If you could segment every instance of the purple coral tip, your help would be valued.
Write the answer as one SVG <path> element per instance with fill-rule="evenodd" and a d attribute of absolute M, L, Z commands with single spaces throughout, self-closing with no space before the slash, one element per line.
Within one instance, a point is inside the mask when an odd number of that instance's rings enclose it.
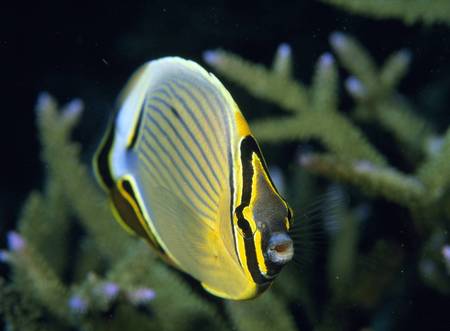
<path fill-rule="evenodd" d="M 217 51 L 209 50 L 203 52 L 203 60 L 207 63 L 211 65 L 217 64 L 220 60 L 220 57 Z"/>
<path fill-rule="evenodd" d="M 139 305 L 147 303 L 155 298 L 156 294 L 155 291 L 149 288 L 142 288 L 138 289 L 128 293 L 128 297 L 131 303 L 135 305 Z"/>
<path fill-rule="evenodd" d="M 22 250 L 25 246 L 25 241 L 23 237 L 18 233 L 14 231 L 10 231 L 7 235 L 7 241 L 9 250 L 13 252 L 17 252 Z"/>
<path fill-rule="evenodd" d="M 334 58 L 332 54 L 327 52 L 320 56 L 319 60 L 319 64 L 321 67 L 328 68 L 334 63 Z"/>
<path fill-rule="evenodd" d="M 400 56 L 402 60 L 403 61 L 408 64 L 411 62 L 412 56 L 412 52 L 408 49 L 402 49 L 399 53 Z"/>
<path fill-rule="evenodd" d="M 363 161 L 359 161 L 354 164 L 354 170 L 358 172 L 359 173 L 370 173 L 375 171 L 376 169 L 374 165 L 369 161 L 365 160 L 361 160 Z"/>
<path fill-rule="evenodd" d="M 68 302 L 68 305 L 71 311 L 78 314 L 83 314 L 87 311 L 88 305 L 88 304 L 87 300 L 78 295 L 71 296 Z"/>
<path fill-rule="evenodd" d="M 310 166 L 313 162 L 313 156 L 309 153 L 303 153 L 305 154 L 300 154 L 298 158 L 298 163 L 299 161 L 300 166 L 306 167 Z"/>
<path fill-rule="evenodd" d="M 447 263 L 450 263 L 450 245 L 444 245 L 444 247 L 442 249 L 442 253 L 444 258 Z"/>
<path fill-rule="evenodd" d="M 84 106 L 84 104 L 82 100 L 80 99 L 75 99 L 70 102 L 67 105 L 64 110 L 63 115 L 66 118 L 74 118 L 80 115 L 83 110 Z"/>
<path fill-rule="evenodd" d="M 114 299 L 118 294 L 120 290 L 120 289 L 119 285 L 113 282 L 107 282 L 103 284 L 101 288 L 102 294 L 109 299 Z"/>
<path fill-rule="evenodd" d="M 350 76 L 345 82 L 345 86 L 348 92 L 353 96 L 359 98 L 366 96 L 366 89 L 360 80 L 353 76 Z"/>
<path fill-rule="evenodd" d="M 50 106 L 51 102 L 51 98 L 50 94 L 44 91 L 45 92 L 40 92 L 37 99 L 36 108 L 37 111 L 42 111 L 46 109 Z"/>
<path fill-rule="evenodd" d="M 279 45 L 277 51 L 277 55 L 283 58 L 286 58 L 290 56 L 291 54 L 291 49 L 290 45 L 286 43 L 283 43 Z"/>
<path fill-rule="evenodd" d="M 330 35 L 330 39 L 329 40 L 331 45 L 336 49 L 341 49 L 345 47 L 347 42 L 347 38 L 344 33 L 340 32 L 335 32 Z"/>
<path fill-rule="evenodd" d="M 0 250 L 0 262 L 1 262 L 5 263 L 9 261 L 10 257 L 8 252 L 4 250 Z"/>

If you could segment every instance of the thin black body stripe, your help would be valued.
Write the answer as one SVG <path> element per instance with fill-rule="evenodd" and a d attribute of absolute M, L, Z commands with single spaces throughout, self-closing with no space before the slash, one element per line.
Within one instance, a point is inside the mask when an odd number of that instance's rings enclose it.
<path fill-rule="evenodd" d="M 220 113 L 223 118 L 218 117 L 217 120 L 220 123 L 225 122 L 225 133 L 227 137 L 227 141 L 230 141 L 230 122 L 232 127 L 235 119 L 230 119 L 228 116 L 231 112 L 225 109 L 224 106 L 226 104 L 223 99 L 223 96 L 218 92 L 218 88 L 214 87 L 214 88 L 210 86 L 210 82 L 203 78 L 199 78 L 191 76 L 188 78 L 186 78 L 187 82 L 188 82 L 197 88 L 204 98 L 208 103 L 211 108 L 216 108 L 212 104 L 211 100 L 209 97 L 210 95 L 214 96 L 214 99 L 217 105 L 220 110 Z M 218 111 L 214 114 L 217 115 Z"/>
<path fill-rule="evenodd" d="M 171 186 L 173 190 L 173 178 L 169 178 L 172 180 L 167 179 L 168 174 L 161 171 L 160 167 L 156 165 L 154 160 L 150 157 L 142 150 L 140 155 L 144 158 L 143 163 L 143 167 L 144 165 L 146 171 L 145 174 L 149 176 L 154 178 L 156 182 L 159 182 L 161 186 L 165 187 Z M 177 189 L 181 194 L 183 196 L 185 201 L 192 203 L 192 199 L 188 196 L 183 187 L 178 186 Z M 207 214 L 201 210 L 197 208 L 197 212 L 207 219 L 211 219 L 211 215 Z M 162 164 L 162 161 L 159 157 L 159 155 L 156 155 L 160 164 Z M 164 178 L 164 182 L 161 182 L 161 178 Z M 153 173 L 156 171 L 157 175 Z M 152 151 L 155 150 L 151 147 Z M 149 165 L 152 167 L 150 169 Z"/>
<path fill-rule="evenodd" d="M 196 87 L 211 108 L 213 101 L 219 107 L 213 109 L 220 109 L 220 114 L 223 118 L 220 123 L 224 122 L 226 139 L 229 142 L 227 146 L 229 176 L 230 198 L 230 204 L 229 208 L 230 212 L 230 221 L 234 243 L 234 249 L 237 257 L 239 255 L 237 245 L 238 245 L 234 228 L 234 223 L 233 219 L 235 202 L 234 170 L 232 144 L 237 143 L 231 140 L 232 127 L 234 133 L 234 119 L 230 119 L 230 114 L 233 114 L 233 110 L 225 109 L 225 107 L 228 107 L 223 95 L 220 92 L 216 86 L 212 87 L 209 81 L 204 78 L 198 78 L 191 75 L 186 79 L 191 85 Z M 242 263 L 238 258 L 240 266 L 242 267 Z M 214 98 L 212 101 L 210 97 Z M 215 115 L 219 115 L 216 112 Z"/>
<path fill-rule="evenodd" d="M 209 185 L 216 195 L 218 195 L 218 193 L 211 182 L 208 175 L 205 172 L 203 168 L 200 164 L 198 160 L 193 153 L 190 147 L 186 143 L 184 139 L 181 136 L 179 132 L 174 126 L 172 122 L 161 109 L 153 105 L 148 105 L 149 109 L 150 107 L 153 113 L 154 112 L 158 113 L 171 129 L 180 143 L 182 144 L 184 148 L 189 154 L 191 158 L 195 163 L 199 172 L 201 172 L 206 180 L 207 180 Z M 212 170 L 211 173 L 216 179 L 218 185 L 221 186 L 215 173 Z M 149 117 L 152 115 L 148 114 L 146 115 Z"/>
<path fill-rule="evenodd" d="M 189 128 L 182 118 L 179 119 L 179 120 L 185 130 L 188 134 L 192 141 L 195 145 L 202 156 L 204 161 L 207 165 L 213 176 L 217 176 L 217 175 L 210 162 L 209 158 L 207 158 L 205 153 L 203 149 L 200 145 L 198 139 L 196 139 L 193 133 Z M 153 100 L 160 103 L 169 109 L 174 108 L 164 100 L 157 97 L 152 97 Z"/>
<path fill-rule="evenodd" d="M 184 91 L 195 104 L 202 114 L 204 119 L 205 119 L 215 139 L 215 141 L 220 151 L 221 143 L 220 145 L 220 140 L 218 136 L 218 132 L 215 128 L 215 127 L 211 121 L 210 114 L 214 113 L 214 109 L 212 109 L 207 113 L 204 108 L 201 104 L 197 97 L 194 96 L 188 88 L 183 85 L 180 81 L 176 80 L 172 80 L 172 81 L 179 89 Z M 226 155 L 224 155 L 225 159 Z"/>
<path fill-rule="evenodd" d="M 227 130 L 223 124 L 224 120 L 226 122 L 229 120 L 224 115 L 226 114 L 220 104 L 220 102 L 217 102 L 217 107 L 213 106 L 213 105 L 209 96 L 212 93 L 214 93 L 209 85 L 212 83 L 203 78 L 198 78 L 191 76 L 183 77 L 183 83 L 189 84 L 191 87 L 201 94 L 203 98 L 207 103 L 210 109 L 220 109 L 222 112 L 216 111 L 211 112 L 215 118 L 215 119 L 219 124 L 222 130 Z M 205 93 L 202 87 L 208 87 L 211 93 Z M 229 123 L 224 123 L 226 125 Z"/>
<path fill-rule="evenodd" d="M 224 97 L 218 92 L 218 88 L 210 86 L 210 82 L 206 79 L 189 76 L 188 80 L 193 87 L 194 85 L 207 101 L 209 105 L 213 105 L 210 96 L 213 96 L 214 101 L 218 106 L 224 119 L 226 138 L 228 142 L 228 162 L 229 176 L 230 198 L 230 220 L 235 250 L 236 256 L 239 256 L 236 235 L 234 229 L 234 224 L 233 220 L 235 200 L 234 171 L 232 144 L 236 142 L 230 140 L 231 128 L 232 126 L 234 131 L 234 121 L 227 116 L 232 112 L 225 109 L 226 105 L 223 99 Z M 243 263 L 239 260 L 241 267 Z"/>
<path fill-rule="evenodd" d="M 195 123 L 197 127 L 197 128 L 203 137 L 208 147 L 211 152 L 211 154 L 215 160 L 215 161 L 217 165 L 219 169 L 221 164 L 208 138 L 208 137 L 199 122 L 197 116 L 193 113 L 192 109 L 188 106 L 186 102 L 181 96 L 177 94 L 175 90 L 172 86 L 168 85 L 168 87 L 173 95 L 181 104 L 186 111 L 190 114 L 192 119 Z"/>
<path fill-rule="evenodd" d="M 150 129 L 149 132 L 153 139 L 158 145 L 159 147 L 163 152 L 169 159 L 182 179 L 192 192 L 202 203 L 205 206 L 213 212 L 215 211 L 211 208 L 211 205 L 206 202 L 198 193 L 193 187 L 190 181 L 186 179 L 187 178 L 183 176 L 183 173 L 173 158 L 162 145 L 158 139 L 155 134 L 153 134 Z M 176 183 L 180 184 L 176 179 L 174 173 L 170 172 L 168 168 L 166 166 L 166 171 L 171 175 L 173 179 Z M 148 141 L 144 136 L 142 140 L 147 147 L 149 149 L 151 145 L 149 141 Z M 154 151 L 158 157 L 160 155 L 159 154 L 155 149 Z M 165 162 L 161 163 L 165 164 Z"/>
<path fill-rule="evenodd" d="M 191 157 L 195 160 L 199 168 L 203 168 L 199 163 L 197 158 L 193 154 L 191 150 L 187 145 L 183 138 L 179 135 L 179 130 L 175 128 L 172 122 L 164 113 L 161 109 L 156 106 L 149 104 L 149 106 L 152 110 L 156 111 L 163 116 L 172 129 L 183 144 L 186 149 L 190 153 Z M 165 102 L 163 105 L 165 106 L 177 117 L 184 129 L 184 131 L 188 133 L 192 140 L 194 140 L 193 134 L 190 130 L 187 125 L 176 110 L 176 109 Z M 211 164 L 207 160 L 202 152 L 201 154 L 210 171 L 210 173 L 215 179 L 218 186 L 222 187 L 219 179 Z M 157 100 L 153 98 L 150 98 L 156 101 L 161 102 L 161 100 Z M 197 146 L 201 152 L 203 151 L 200 148 L 197 143 Z M 205 175 L 205 176 L 209 182 L 209 177 Z M 222 172 L 224 170 L 221 168 Z"/>
<path fill-rule="evenodd" d="M 187 161 L 171 138 L 169 137 L 165 131 L 154 117 L 148 116 L 147 118 L 155 125 L 161 134 L 171 146 L 177 155 L 181 160 L 185 166 L 189 171 L 203 191 L 207 194 L 210 199 L 214 202 L 214 199 L 208 193 L 208 192 L 192 168 L 190 162 Z M 203 176 L 207 181 L 211 189 L 217 197 L 218 193 L 217 191 L 210 181 L 208 177 L 204 176 L 203 172 Z M 145 131 L 153 136 L 152 131 L 147 125 L 144 125 Z"/>
<path fill-rule="evenodd" d="M 163 84 L 163 86 L 157 89 L 149 91 L 149 95 L 157 94 L 161 93 L 162 94 L 169 99 L 171 98 L 171 96 L 169 92 L 164 88 L 167 84 Z"/>

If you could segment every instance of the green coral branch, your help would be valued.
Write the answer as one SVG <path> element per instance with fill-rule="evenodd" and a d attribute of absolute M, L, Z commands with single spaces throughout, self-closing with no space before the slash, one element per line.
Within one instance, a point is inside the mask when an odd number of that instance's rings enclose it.
<path fill-rule="evenodd" d="M 392 133 L 397 142 L 405 146 L 404 151 L 410 159 L 416 160 L 426 153 L 426 147 L 422 142 L 427 140 L 433 133 L 430 125 L 425 119 L 412 111 L 410 107 L 395 90 L 399 82 L 406 72 L 410 64 L 411 56 L 407 50 L 401 50 L 392 54 L 385 62 L 382 67 L 378 68 L 368 54 L 367 50 L 354 39 L 343 33 L 337 32 L 332 35 L 330 39 L 331 45 L 336 52 L 340 61 L 352 74 L 346 81 L 346 88 L 356 102 L 356 109 L 355 116 L 360 119 L 377 123 L 387 130 Z"/>
<path fill-rule="evenodd" d="M 328 276 L 329 282 L 337 299 L 340 300 L 346 296 L 350 284 L 351 284 L 355 271 L 355 263 L 357 255 L 357 247 L 359 236 L 358 221 L 349 208 L 342 202 L 334 211 L 333 216 L 340 225 L 334 238 L 332 239 L 328 255 L 329 257 Z"/>
<path fill-rule="evenodd" d="M 300 160 L 300 164 L 307 169 L 315 173 L 337 180 L 352 184 L 366 190 L 371 193 L 382 196 L 389 200 L 410 208 L 415 208 L 419 206 L 423 203 L 426 196 L 426 191 L 425 187 L 421 181 L 414 177 L 406 175 L 394 169 L 386 167 L 381 167 L 365 161 L 351 162 L 341 160 L 332 155 L 320 154 L 309 154 L 301 156 Z"/>
<path fill-rule="evenodd" d="M 395 52 L 388 57 L 385 62 L 379 70 L 379 80 L 381 84 L 386 91 L 393 91 L 397 86 L 400 81 L 406 74 L 409 68 L 411 60 L 411 55 L 410 51 L 406 50 L 400 50 Z"/>
<path fill-rule="evenodd" d="M 276 141 L 306 139 L 313 138 L 318 139 L 328 148 L 332 151 L 338 153 L 343 157 L 348 157 L 352 159 L 366 159 L 377 164 L 384 164 L 385 160 L 365 138 L 359 129 L 337 111 L 337 74 L 333 57 L 329 54 L 324 54 L 318 62 L 312 90 L 307 92 L 310 97 L 306 97 L 306 88 L 295 81 L 284 78 L 280 84 L 280 77 L 273 70 L 269 70 L 260 65 L 255 65 L 242 59 L 238 56 L 224 51 L 209 51 L 204 59 L 217 70 L 231 80 L 244 87 L 257 97 L 276 103 L 283 109 L 297 111 L 293 117 L 267 121 L 257 121 L 251 125 L 257 137 L 263 141 Z M 302 91 L 301 95 L 297 93 L 290 94 L 294 90 Z"/>
<path fill-rule="evenodd" d="M 38 320 L 42 315 L 42 308 L 30 297 L 29 293 L 23 292 L 13 284 L 5 282 L 7 281 L 0 277 L 0 314 L 3 318 L 6 330 L 19 330 L 36 331 L 44 329 L 39 324 Z"/>
<path fill-rule="evenodd" d="M 12 252 L 7 253 L 7 259 L 14 267 L 14 271 L 17 276 L 16 281 L 17 285 L 23 290 L 27 290 L 34 299 L 63 320 L 67 319 L 68 313 L 67 307 L 68 295 L 68 291 L 58 276 L 53 269 L 32 244 L 25 241 Z M 13 240 L 24 240 L 19 237 Z M 14 233 L 13 236 L 20 236 Z"/>
<path fill-rule="evenodd" d="M 379 19 L 385 19 L 389 18 L 400 19 L 406 23 L 411 24 L 418 22 L 422 22 L 426 24 L 441 23 L 450 24 L 450 2 L 446 0 L 430 0 L 426 1 L 420 0 L 367 0 L 363 1 L 357 0 L 321 0 L 323 2 L 337 6 L 354 13 L 360 14 Z"/>
<path fill-rule="evenodd" d="M 393 138 L 402 146 L 404 146 L 403 150 L 413 160 L 419 160 L 424 154 L 428 154 L 428 147 L 427 143 L 434 134 L 432 128 L 425 120 L 414 113 L 406 102 L 400 98 L 393 98 L 384 101 L 380 100 L 375 105 L 371 105 L 360 103 L 355 110 L 355 117 L 365 121 L 369 120 L 376 121 L 382 127 L 392 134 Z"/>
<path fill-rule="evenodd" d="M 428 188 L 430 197 L 436 199 L 441 197 L 450 187 L 450 129 L 448 129 L 442 140 L 441 146 L 438 151 L 423 164 L 418 170 L 417 175 L 425 185 Z"/>
<path fill-rule="evenodd" d="M 231 81 L 247 89 L 249 93 L 258 98 L 278 105 L 287 111 L 296 112 L 306 111 L 309 107 L 309 99 L 307 89 L 304 85 L 292 79 L 288 76 L 279 73 L 279 71 L 270 70 L 259 64 L 255 64 L 245 60 L 233 53 L 221 50 L 207 51 L 204 56 L 205 61 L 216 69 L 220 73 L 224 75 Z"/>
<path fill-rule="evenodd" d="M 257 299 L 252 301 L 226 301 L 226 308 L 232 320 L 239 331 L 256 330 L 265 331 L 282 330 L 286 331 L 297 330 L 291 314 L 288 314 L 288 310 L 285 304 L 275 296 L 272 292 L 268 292 Z"/>
<path fill-rule="evenodd" d="M 66 239 L 70 228 L 68 220 L 68 210 L 62 186 L 58 183 L 54 181 L 49 181 L 46 186 L 46 191 L 45 196 L 37 192 L 32 192 L 25 203 L 19 223 L 19 231 L 40 253 L 54 269 L 57 274 L 61 275 L 66 267 L 68 262 L 66 256 L 68 243 Z M 43 222 L 38 220 L 41 218 L 46 220 Z M 54 245 L 47 245 L 50 241 Z M 58 251 L 53 248 L 58 246 Z"/>
<path fill-rule="evenodd" d="M 369 53 L 357 40 L 341 32 L 335 32 L 330 37 L 330 44 L 337 55 L 340 62 L 346 69 L 361 80 L 361 81 L 367 89 L 372 90 L 376 88 L 378 84 L 377 70 L 376 65 Z"/>
<path fill-rule="evenodd" d="M 122 287 L 128 287 L 132 284 L 140 284 L 140 286 L 151 286 L 158 289 L 157 296 L 152 303 L 152 309 L 155 313 L 155 317 L 162 330 L 178 330 L 182 329 L 187 321 L 197 318 L 206 319 L 210 322 L 209 329 L 220 330 L 225 329 L 225 324 L 218 312 L 215 306 L 202 299 L 192 291 L 191 287 L 181 279 L 177 273 L 169 269 L 160 262 L 155 259 L 155 255 L 150 251 L 146 243 L 140 243 L 136 248 L 129 251 L 128 255 L 113 267 L 107 276 L 108 280 L 118 283 Z M 178 297 L 184 298 L 181 300 L 173 300 Z M 127 272 L 132 269 L 134 272 Z M 170 310 L 167 304 L 170 303 Z"/>
<path fill-rule="evenodd" d="M 292 77 L 293 73 L 293 63 L 290 46 L 287 44 L 281 44 L 278 48 L 274 57 L 272 67 L 272 71 L 280 76 L 288 78 Z"/>
<path fill-rule="evenodd" d="M 299 114 L 296 118 L 288 117 L 276 119 L 256 121 L 252 123 L 252 128 L 259 140 L 269 142 L 279 142 L 293 140 L 318 139 L 326 148 L 335 153 L 341 158 L 353 160 L 368 160 L 376 164 L 382 165 L 386 163 L 384 159 L 367 141 L 361 131 L 350 122 L 337 112 L 306 112 Z"/>
<path fill-rule="evenodd" d="M 317 64 L 313 80 L 311 104 L 311 109 L 315 111 L 323 111 L 330 112 L 335 111 L 338 107 L 338 95 L 337 91 L 338 85 L 338 74 L 334 59 L 331 54 L 326 53 L 321 56 Z"/>
<path fill-rule="evenodd" d="M 125 252 L 131 241 L 124 233 L 117 224 L 112 221 L 112 215 L 104 197 L 93 184 L 90 172 L 80 161 L 80 146 L 70 140 L 71 130 L 79 120 L 82 108 L 80 104 L 69 104 L 63 111 L 58 112 L 56 104 L 50 96 L 43 94 L 38 101 L 37 110 L 37 122 L 43 149 L 43 158 L 49 168 L 50 173 L 61 183 L 65 190 L 65 194 L 73 210 L 83 225 L 93 236 L 102 254 L 110 259 L 115 259 Z"/>

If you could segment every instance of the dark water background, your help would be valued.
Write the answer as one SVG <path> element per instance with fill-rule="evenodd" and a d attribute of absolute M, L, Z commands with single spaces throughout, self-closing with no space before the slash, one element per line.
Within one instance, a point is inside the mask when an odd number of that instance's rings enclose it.
<path fill-rule="evenodd" d="M 40 162 L 33 108 L 38 92 L 45 90 L 52 93 L 62 104 L 77 96 L 84 100 L 87 109 L 76 137 L 85 145 L 87 161 L 97 143 L 118 92 L 132 72 L 143 62 L 163 56 L 176 55 L 192 59 L 204 65 L 201 59 L 202 51 L 222 47 L 254 61 L 270 64 L 274 51 L 281 42 L 288 42 L 294 50 L 296 76 L 306 83 L 310 81 L 316 59 L 323 53 L 330 50 L 328 38 L 332 31 L 344 31 L 354 36 L 366 46 L 377 61 L 381 62 L 393 51 L 403 48 L 411 50 L 413 59 L 410 72 L 402 82 L 400 90 L 414 101 L 425 116 L 432 118 L 441 133 L 450 123 L 450 28 L 442 25 L 425 26 L 420 24 L 408 26 L 397 20 L 375 20 L 353 15 L 315 1 L 247 1 L 245 6 L 238 1 L 43 1 L 3 3 L 1 11 L 0 49 L 2 94 L 1 148 L 2 183 L 0 187 L 0 246 L 4 247 L 4 235 L 7 230 L 13 228 L 20 206 L 30 189 L 39 187 L 42 183 L 43 166 Z M 412 300 L 424 303 L 415 305 L 418 314 L 411 310 L 411 326 L 422 327 L 444 322 L 449 308 L 449 299 L 434 296 L 427 288 L 419 288 Z M 241 89 L 230 87 L 231 92 L 245 114 L 250 118 L 258 116 L 258 104 Z M 396 160 L 396 155 L 390 155 L 390 162 L 401 168 L 401 160 Z M 264 112 L 270 112 L 275 107 L 260 105 Z M 349 101 L 343 96 L 343 108 Z M 226 87 L 231 85 L 224 79 Z M 383 144 L 382 140 L 374 144 Z"/>

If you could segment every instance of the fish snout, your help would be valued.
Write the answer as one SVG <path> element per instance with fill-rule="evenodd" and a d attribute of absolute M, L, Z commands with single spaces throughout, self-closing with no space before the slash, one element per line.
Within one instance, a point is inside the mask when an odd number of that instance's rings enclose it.
<path fill-rule="evenodd" d="M 277 264 L 284 264 L 288 262 L 292 259 L 294 253 L 293 242 L 291 238 L 285 233 L 281 232 L 277 232 L 272 234 L 269 240 L 267 251 L 267 255 L 270 261 Z"/>

